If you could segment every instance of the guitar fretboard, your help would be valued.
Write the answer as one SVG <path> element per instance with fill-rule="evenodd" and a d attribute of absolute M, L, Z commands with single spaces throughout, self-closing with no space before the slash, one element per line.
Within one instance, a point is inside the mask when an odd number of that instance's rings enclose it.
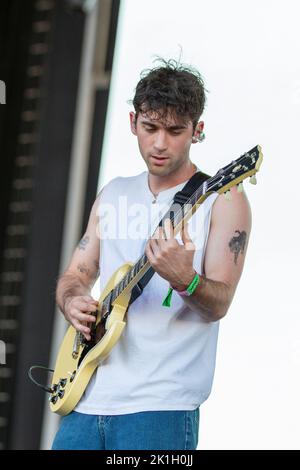
<path fill-rule="evenodd" d="M 184 204 L 176 204 L 171 206 L 161 220 L 159 225 L 161 226 L 168 217 L 171 220 L 173 227 L 177 227 L 182 221 L 191 208 L 195 208 L 197 204 L 201 205 L 207 197 L 214 192 L 222 193 L 229 189 L 234 185 L 239 183 L 248 176 L 255 174 L 258 170 L 262 160 L 262 154 L 259 145 L 255 147 L 221 169 L 212 177 L 203 182 L 192 194 Z M 139 275 L 146 265 L 147 267 L 145 271 L 153 270 L 148 261 L 145 252 L 136 262 L 133 267 L 129 270 L 123 278 L 106 297 L 103 302 L 109 305 L 115 301 L 120 294 L 128 287 L 131 282 L 134 287 L 135 282 L 135 278 L 139 279 Z"/>
<path fill-rule="evenodd" d="M 164 221 L 168 218 L 171 220 L 173 227 L 175 227 L 181 223 L 183 219 L 185 212 L 186 204 L 191 206 L 195 206 L 200 197 L 206 192 L 208 192 L 208 187 L 207 182 L 204 182 L 191 196 L 185 205 L 180 207 L 178 203 L 174 205 L 174 209 L 170 208 L 163 217 L 159 225 L 162 225 Z M 111 303 L 115 301 L 116 299 L 128 286 L 138 275 L 144 268 L 147 265 L 148 261 L 146 254 L 144 253 L 136 262 L 133 267 L 129 270 L 121 281 L 114 288 L 109 295 L 110 296 L 109 301 Z M 146 271 L 153 270 L 152 266 L 148 266 Z"/>

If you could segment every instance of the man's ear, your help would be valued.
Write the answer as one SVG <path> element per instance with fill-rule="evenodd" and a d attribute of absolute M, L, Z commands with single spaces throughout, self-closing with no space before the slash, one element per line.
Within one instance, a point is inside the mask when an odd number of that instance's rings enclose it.
<path fill-rule="evenodd" d="M 131 111 L 129 114 L 130 120 L 130 124 L 131 132 L 135 135 L 137 135 L 136 128 L 136 116 L 135 112 Z"/>
<path fill-rule="evenodd" d="M 199 142 L 198 138 L 199 139 L 203 131 L 204 125 L 204 121 L 199 121 L 196 126 L 195 130 L 193 134 L 192 142 L 194 143 Z"/>

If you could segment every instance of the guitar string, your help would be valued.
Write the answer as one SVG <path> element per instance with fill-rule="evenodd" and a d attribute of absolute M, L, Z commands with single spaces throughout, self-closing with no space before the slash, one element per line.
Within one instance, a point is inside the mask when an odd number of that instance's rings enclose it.
<path fill-rule="evenodd" d="M 180 206 L 180 209 L 174 214 L 172 222 L 175 221 L 178 216 L 182 214 L 183 210 L 182 208 L 188 204 L 196 197 L 196 202 L 202 195 L 209 193 L 216 184 L 221 182 L 220 177 L 224 177 L 223 173 L 231 167 L 242 163 L 243 159 L 247 159 L 251 158 L 249 152 L 247 152 L 237 159 L 221 169 L 212 177 L 209 180 L 202 183 L 200 187 L 188 198 L 184 204 L 184 206 Z M 110 302 L 115 300 L 122 292 L 126 288 L 128 284 L 139 272 L 144 266 L 148 260 L 145 253 L 135 262 L 135 264 L 125 276 L 103 300 L 103 304 L 110 297 Z M 203 194 L 203 187 L 206 182 L 207 186 L 205 193 Z M 140 264 L 136 273 L 134 273 L 135 267 Z M 170 210 L 163 216 L 163 220 L 165 219 Z M 117 290 L 115 298 L 113 294 Z M 146 262 L 144 262 L 144 258 L 146 258 Z M 250 168 L 246 168 L 247 170 Z M 208 185 L 208 181 L 210 182 Z M 202 193 L 200 193 L 202 189 Z"/>

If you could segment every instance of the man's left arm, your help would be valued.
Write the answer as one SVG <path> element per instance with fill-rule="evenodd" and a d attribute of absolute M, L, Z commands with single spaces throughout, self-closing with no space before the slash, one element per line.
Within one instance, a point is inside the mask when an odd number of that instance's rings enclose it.
<path fill-rule="evenodd" d="M 223 195 L 218 196 L 212 207 L 210 230 L 204 257 L 204 272 L 196 289 L 191 296 L 182 297 L 187 304 L 194 310 L 198 310 L 202 318 L 207 321 L 217 321 L 224 317 L 231 303 L 242 272 L 251 228 L 251 209 L 245 193 L 238 193 L 235 185 L 231 190 L 231 200 L 226 200 Z M 178 243 L 174 236 L 173 228 L 169 221 L 163 228 L 159 228 L 146 246 L 146 252 L 149 262 L 158 274 L 169 282 L 174 289 L 184 291 L 194 278 L 195 274 L 193 262 L 195 247 L 188 234 L 186 226 L 182 232 L 183 245 Z"/>
<path fill-rule="evenodd" d="M 193 294 L 189 297 L 184 297 L 185 301 L 191 308 L 195 310 L 199 309 L 201 316 L 208 321 L 216 321 L 225 316 L 231 303 L 243 269 L 251 228 L 251 209 L 246 194 L 237 192 L 236 185 L 231 190 L 231 200 L 226 200 L 223 194 L 218 197 L 213 205 L 211 217 L 211 224 L 204 259 L 204 272 L 199 284 Z M 176 286 L 172 286 L 180 290 L 185 287 L 178 285 Z"/>

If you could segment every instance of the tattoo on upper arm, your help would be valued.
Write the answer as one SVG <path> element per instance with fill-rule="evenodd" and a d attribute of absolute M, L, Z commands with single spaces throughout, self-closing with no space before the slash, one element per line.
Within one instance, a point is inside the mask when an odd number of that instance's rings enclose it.
<path fill-rule="evenodd" d="M 86 237 L 83 237 L 80 241 L 78 245 L 78 248 L 81 250 L 85 250 L 86 247 L 89 242 L 90 239 L 89 236 L 84 236 Z"/>
<path fill-rule="evenodd" d="M 236 229 L 235 234 L 238 234 L 232 238 L 229 243 L 229 247 L 231 252 L 234 253 L 234 261 L 236 265 L 237 263 L 238 255 L 244 252 L 246 242 L 246 238 L 247 236 L 245 231 L 241 231 L 237 230 Z"/>

